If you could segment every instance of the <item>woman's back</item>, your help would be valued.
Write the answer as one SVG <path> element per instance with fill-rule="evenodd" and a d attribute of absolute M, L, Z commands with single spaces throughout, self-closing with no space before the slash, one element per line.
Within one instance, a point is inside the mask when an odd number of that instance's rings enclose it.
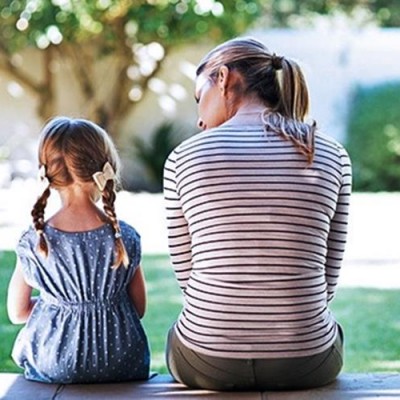
<path fill-rule="evenodd" d="M 240 358 L 298 357 L 319 353 L 332 345 L 336 335 L 336 326 L 326 305 L 334 293 L 344 248 L 348 199 L 350 192 L 350 164 L 346 152 L 337 142 L 320 134 L 316 135 L 314 160 L 311 165 L 291 142 L 272 132 L 265 133 L 262 125 L 235 126 L 228 123 L 193 137 L 182 144 L 171 155 L 166 165 L 166 195 L 170 234 L 171 256 L 179 282 L 185 291 L 185 307 L 177 325 L 177 331 L 184 344 L 195 350 L 214 356 Z M 175 214 L 177 200 L 181 205 L 183 214 Z M 190 235 L 191 247 L 184 245 Z"/>

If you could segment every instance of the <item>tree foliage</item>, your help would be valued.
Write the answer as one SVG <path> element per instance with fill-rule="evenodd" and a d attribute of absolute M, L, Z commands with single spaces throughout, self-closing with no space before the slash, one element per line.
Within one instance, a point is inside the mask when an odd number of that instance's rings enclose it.
<path fill-rule="evenodd" d="M 308 25 L 321 15 L 333 15 L 337 14 L 349 16 L 353 23 L 364 23 L 369 22 L 382 27 L 400 27 L 400 1 L 396 0 L 306 0 L 302 1 L 294 0 L 277 0 L 266 2 L 264 13 L 266 17 L 267 23 L 271 26 L 285 27 L 296 25 L 301 21 Z"/>
<path fill-rule="evenodd" d="M 134 136 L 132 140 L 135 158 L 139 161 L 144 168 L 148 178 L 152 191 L 161 192 L 163 187 L 163 177 L 164 165 L 167 158 L 176 146 L 184 140 L 187 136 L 182 128 L 175 124 L 170 122 L 165 122 L 158 126 L 154 131 L 148 140 L 144 140 L 144 138 L 139 136 Z"/>
<path fill-rule="evenodd" d="M 0 72 L 5 73 L 38 98 L 38 117 L 45 119 L 54 114 L 60 89 L 55 78 L 56 64 L 66 65 L 80 87 L 80 97 L 83 101 L 82 115 L 95 121 L 108 129 L 115 136 L 118 132 L 118 124 L 143 96 L 147 89 L 149 80 L 157 74 L 165 58 L 174 46 L 185 43 L 196 43 L 202 40 L 218 42 L 243 33 L 256 18 L 263 15 L 264 27 L 293 25 L 299 16 L 308 20 L 319 14 L 332 14 L 338 11 L 349 14 L 360 9 L 365 10 L 383 26 L 400 26 L 400 2 L 396 0 L 247 0 L 0 0 Z M 26 48 L 36 48 L 40 56 L 41 73 L 35 76 L 20 61 L 20 55 Z M 99 76 L 96 66 L 106 59 L 111 60 L 109 69 L 105 75 Z"/>
<path fill-rule="evenodd" d="M 173 46 L 205 39 L 217 42 L 234 36 L 243 32 L 261 11 L 260 0 L 219 1 L 213 0 L 2 0 L 0 11 L 0 69 L 25 88 L 38 97 L 38 115 L 44 120 L 55 113 L 57 86 L 55 79 L 54 66 L 56 62 L 69 66 L 78 84 L 86 106 L 82 113 L 108 129 L 115 136 L 118 131 L 117 126 L 127 112 L 134 107 L 147 89 L 148 82 L 158 71 L 167 54 Z M 34 76 L 19 65 L 17 54 L 27 48 L 36 48 L 40 52 L 42 69 L 41 76 Z M 113 61 L 106 77 L 109 90 L 101 90 L 103 83 L 96 74 L 96 65 L 107 57 Z"/>
<path fill-rule="evenodd" d="M 370 87 L 358 88 L 354 95 L 349 114 L 347 142 L 346 146 L 352 159 L 353 169 L 353 187 L 355 191 L 400 191 L 400 113 L 399 102 L 400 82 L 390 82 L 385 84 Z"/>

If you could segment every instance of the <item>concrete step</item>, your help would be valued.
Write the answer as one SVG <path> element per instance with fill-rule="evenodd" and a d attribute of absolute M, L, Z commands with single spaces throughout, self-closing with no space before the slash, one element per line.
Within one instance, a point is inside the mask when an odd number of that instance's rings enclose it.
<path fill-rule="evenodd" d="M 204 400 L 214 399 L 223 400 L 234 400 L 238 399 L 259 400 L 373 400 L 378 399 L 383 400 L 400 400 L 400 374 L 367 373 L 343 374 L 333 383 L 321 388 L 309 390 L 273 392 L 269 391 L 263 392 L 217 392 L 205 390 L 198 390 L 190 389 L 176 382 L 168 375 L 157 375 L 148 381 L 144 382 L 101 384 L 84 384 L 64 385 L 35 383 L 25 380 L 22 375 L 13 373 L 0 373 L 0 399 L 9 400 L 100 400 L 166 399 L 185 400 L 193 399 Z"/>

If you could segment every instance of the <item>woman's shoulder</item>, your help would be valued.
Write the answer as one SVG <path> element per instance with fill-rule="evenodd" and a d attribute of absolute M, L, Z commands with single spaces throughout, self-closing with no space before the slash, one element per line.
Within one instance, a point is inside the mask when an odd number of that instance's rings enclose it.
<path fill-rule="evenodd" d="M 194 148 L 200 147 L 204 144 L 209 144 L 220 140 L 227 136 L 231 136 L 234 131 L 228 127 L 223 126 L 219 126 L 214 128 L 208 129 L 197 133 L 191 136 L 183 141 L 176 147 L 174 151 L 176 154 L 185 153 L 186 151 L 190 151 Z"/>
<path fill-rule="evenodd" d="M 315 142 L 317 146 L 329 148 L 336 151 L 338 155 L 347 155 L 347 151 L 344 146 L 340 141 L 335 138 L 324 133 L 319 131 L 317 131 L 315 138 Z"/>

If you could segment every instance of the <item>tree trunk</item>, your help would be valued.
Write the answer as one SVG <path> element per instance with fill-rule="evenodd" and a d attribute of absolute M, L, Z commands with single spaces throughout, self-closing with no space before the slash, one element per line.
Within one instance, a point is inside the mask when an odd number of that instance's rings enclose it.
<path fill-rule="evenodd" d="M 53 74 L 51 70 L 51 65 L 53 61 L 53 47 L 51 46 L 41 52 L 42 56 L 43 77 L 41 81 L 37 81 L 27 74 L 23 70 L 12 63 L 10 55 L 3 46 L 0 46 L 0 70 L 4 72 L 11 79 L 15 81 L 38 99 L 37 113 L 39 118 L 44 121 L 51 117 L 55 111 L 54 84 Z"/>
<path fill-rule="evenodd" d="M 45 121 L 54 116 L 55 111 L 55 94 L 54 75 L 51 69 L 54 58 L 54 50 L 53 46 L 49 46 L 43 53 L 43 72 L 44 77 L 43 82 L 40 86 L 39 95 L 38 114 L 42 121 Z"/>
<path fill-rule="evenodd" d="M 58 89 L 55 83 L 55 75 L 52 65 L 56 58 L 71 68 L 77 81 L 82 96 L 86 104 L 85 110 L 81 110 L 82 117 L 87 118 L 98 124 L 108 131 L 117 142 L 120 135 L 120 127 L 127 114 L 133 110 L 137 103 L 133 102 L 129 99 L 129 92 L 134 84 L 140 86 L 145 94 L 147 90 L 148 81 L 158 73 L 162 64 L 162 60 L 157 63 L 153 72 L 148 76 L 143 76 L 136 82 L 131 81 L 128 76 L 128 68 L 135 63 L 131 48 L 124 36 L 124 23 L 121 18 L 116 30 L 120 36 L 119 46 L 111 56 L 115 58 L 116 64 L 110 71 L 109 77 L 114 83 L 111 91 L 102 97 L 98 89 L 102 82 L 96 82 L 96 76 L 94 68 L 99 58 L 99 50 L 94 46 L 81 46 L 77 44 L 71 45 L 67 42 L 57 46 L 50 46 L 44 50 L 37 50 L 42 57 L 41 61 L 43 70 L 42 79 L 37 81 L 13 64 L 5 49 L 0 46 L 0 69 L 17 82 L 36 97 L 38 102 L 37 111 L 38 117 L 44 122 L 62 110 L 57 110 L 56 103 Z"/>

